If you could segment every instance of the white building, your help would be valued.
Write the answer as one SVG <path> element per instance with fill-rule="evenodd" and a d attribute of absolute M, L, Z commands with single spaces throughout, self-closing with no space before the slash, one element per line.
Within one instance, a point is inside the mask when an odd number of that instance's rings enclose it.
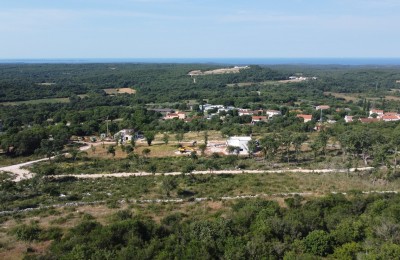
<path fill-rule="evenodd" d="M 114 139 L 120 143 L 125 144 L 130 143 L 131 141 L 134 137 L 135 132 L 134 129 L 124 129 L 122 130 L 121 130 L 114 135 Z"/>
<path fill-rule="evenodd" d="M 281 111 L 275 110 L 267 110 L 266 113 L 269 119 L 270 118 L 274 116 L 278 116 L 281 115 Z"/>
<path fill-rule="evenodd" d="M 344 119 L 346 123 L 354 122 L 353 121 L 353 116 L 350 116 L 346 115 Z"/>
<path fill-rule="evenodd" d="M 249 153 L 248 143 L 252 140 L 251 137 L 247 136 L 233 136 L 228 139 L 226 143 L 227 147 L 229 146 L 238 147 L 240 151 L 239 154 L 242 155 L 248 155 Z"/>

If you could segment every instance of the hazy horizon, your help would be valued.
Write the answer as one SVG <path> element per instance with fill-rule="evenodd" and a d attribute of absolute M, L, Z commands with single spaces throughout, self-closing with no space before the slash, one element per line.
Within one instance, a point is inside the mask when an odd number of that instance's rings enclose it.
<path fill-rule="evenodd" d="M 400 57 L 398 26 L 400 19 L 397 12 L 400 2 L 393 0 L 329 0 L 325 1 L 309 0 L 284 0 L 279 2 L 270 0 L 228 1 L 195 0 L 191 1 L 177 0 L 118 0 L 114 1 L 100 0 L 62 0 L 58 1 L 44 0 L 33 1 L 27 0 L 16 1 L 4 0 L 0 5 L 0 31 L 2 38 L 0 45 L 0 59 L 92 59 L 108 57 L 112 59 L 181 59 L 195 57 L 225 59 L 230 57 L 241 58 L 269 57 L 280 58 L 337 58 L 348 57 L 367 58 L 374 57 L 383 58 Z"/>

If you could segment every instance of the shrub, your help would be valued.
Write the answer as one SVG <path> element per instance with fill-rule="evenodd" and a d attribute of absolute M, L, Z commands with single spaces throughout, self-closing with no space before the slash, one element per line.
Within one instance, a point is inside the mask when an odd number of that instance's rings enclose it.
<path fill-rule="evenodd" d="M 12 233 L 16 236 L 18 240 L 28 241 L 32 241 L 39 240 L 39 237 L 42 231 L 40 227 L 36 224 L 26 225 L 27 224 L 23 224 L 16 227 L 12 230 Z"/>

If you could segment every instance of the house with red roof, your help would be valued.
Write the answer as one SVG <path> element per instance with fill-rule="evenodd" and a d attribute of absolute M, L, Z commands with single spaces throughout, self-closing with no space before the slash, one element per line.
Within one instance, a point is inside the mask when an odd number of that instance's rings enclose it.
<path fill-rule="evenodd" d="M 383 110 L 373 109 L 372 108 L 369 112 L 369 116 L 373 116 L 371 115 L 375 114 L 378 116 L 376 117 L 380 117 L 383 116 L 384 112 Z"/>
<path fill-rule="evenodd" d="M 298 118 L 302 118 L 304 121 L 304 123 L 306 123 L 312 120 L 312 115 L 304 114 L 298 114 L 297 116 Z"/>
<path fill-rule="evenodd" d="M 252 122 L 250 123 L 254 124 L 258 122 L 266 122 L 268 120 L 267 116 L 252 116 Z"/>

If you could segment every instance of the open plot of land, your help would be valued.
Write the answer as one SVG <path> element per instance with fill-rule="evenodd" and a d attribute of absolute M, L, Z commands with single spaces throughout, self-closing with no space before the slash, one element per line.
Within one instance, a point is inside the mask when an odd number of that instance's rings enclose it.
<path fill-rule="evenodd" d="M 38 99 L 22 101 L 14 101 L 0 102 L 0 105 L 11 106 L 19 105 L 24 104 L 30 105 L 46 103 L 68 103 L 70 102 L 69 98 L 49 98 L 45 99 Z M 84 94 L 80 95 L 77 95 L 81 98 L 88 96 Z"/>
<path fill-rule="evenodd" d="M 243 66 L 245 67 L 224 68 L 218 69 L 206 71 L 197 70 L 191 71 L 188 74 L 188 75 L 193 76 L 210 75 L 225 74 L 236 73 L 240 73 L 240 70 L 250 68 L 247 66 Z"/>
<path fill-rule="evenodd" d="M 56 83 L 52 83 L 49 82 L 45 83 L 36 83 L 37 85 L 42 86 L 51 86 L 56 85 Z"/>
<path fill-rule="evenodd" d="M 377 97 L 369 97 L 364 94 L 365 95 L 358 93 L 346 93 L 328 92 L 324 92 L 324 95 L 329 96 L 327 95 L 331 95 L 337 98 L 344 99 L 345 101 L 349 101 L 356 102 L 361 99 L 374 100 L 378 100 L 381 98 Z M 398 101 L 400 101 L 400 97 L 391 95 L 387 95 L 383 97 L 387 100 Z"/>
<path fill-rule="evenodd" d="M 135 94 L 136 92 L 136 90 L 131 88 L 109 88 L 107 89 L 103 89 L 106 93 L 108 95 L 125 94 Z"/>

